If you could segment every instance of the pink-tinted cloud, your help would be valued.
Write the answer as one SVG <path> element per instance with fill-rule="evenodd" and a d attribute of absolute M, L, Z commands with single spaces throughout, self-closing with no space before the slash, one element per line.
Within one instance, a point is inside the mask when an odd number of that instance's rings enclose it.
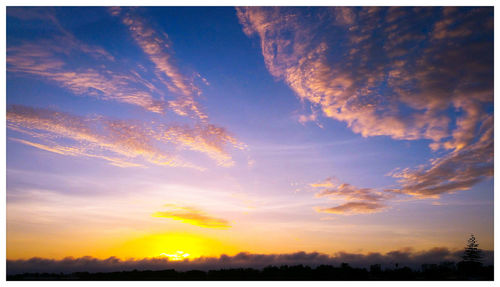
<path fill-rule="evenodd" d="M 57 17 L 55 9 L 52 7 L 9 7 L 7 10 L 7 17 L 15 17 L 24 21 L 40 20 L 45 22 L 55 28 L 55 39 L 59 42 L 63 42 L 65 45 L 57 45 L 50 41 L 46 41 L 40 44 L 49 46 L 47 50 L 52 50 L 68 54 L 72 50 L 77 50 L 87 54 L 95 58 L 99 58 L 106 59 L 113 62 L 115 59 L 112 55 L 101 47 L 84 43 L 78 39 L 61 25 Z"/>
<path fill-rule="evenodd" d="M 225 147 L 230 146 L 242 150 L 247 146 L 240 142 L 223 128 L 208 124 L 206 125 L 196 125 L 193 129 L 185 126 L 171 126 L 166 128 L 159 136 L 162 139 L 173 142 L 192 150 L 202 152 L 218 162 L 217 163 L 222 166 L 230 166 L 234 165 L 234 162 L 229 154 L 226 152 Z"/>
<path fill-rule="evenodd" d="M 335 16 L 335 21 L 340 25 L 345 25 L 349 26 L 354 24 L 356 20 L 356 15 L 352 7 L 332 7 L 333 13 Z"/>
<path fill-rule="evenodd" d="M 7 70 L 9 74 L 20 74 L 39 77 L 63 87 L 77 95 L 94 97 L 101 100 L 118 102 L 138 106 L 148 111 L 163 114 L 169 110 L 181 116 L 194 118 L 198 121 L 194 128 L 186 126 L 181 127 L 174 124 L 166 125 L 154 133 L 154 138 L 171 143 L 178 147 L 204 153 L 216 161 L 220 166 L 230 166 L 235 163 L 224 147 L 229 146 L 240 149 L 245 146 L 223 128 L 210 123 L 200 104 L 193 97 L 201 92 L 189 78 L 184 76 L 174 64 L 166 34 L 154 30 L 142 19 L 133 15 L 133 9 L 123 14 L 122 20 L 129 28 L 134 39 L 156 66 L 156 78 L 151 81 L 145 79 L 140 72 L 146 68 L 113 70 L 106 68 L 117 59 L 101 48 L 87 45 L 80 41 L 60 24 L 54 11 L 50 9 L 27 9 L 27 13 L 23 16 L 20 9 L 9 11 L 11 17 L 24 17 L 30 20 L 40 19 L 55 27 L 54 37 L 14 46 L 7 47 Z M 96 65 L 86 68 L 79 63 L 71 63 L 71 57 L 90 56 L 98 60 L 103 65 Z M 174 99 L 164 99 L 163 90 L 153 84 L 157 79 L 169 86 L 174 93 Z M 122 8 L 110 8 L 112 15 L 120 15 Z M 193 75 L 208 83 L 198 72 Z"/>
<path fill-rule="evenodd" d="M 316 212 L 339 214 L 359 214 L 374 213 L 382 211 L 388 207 L 384 202 L 394 197 L 391 193 L 384 191 L 379 191 L 369 188 L 359 188 L 346 183 L 338 184 L 335 178 L 331 177 L 321 182 L 310 184 L 311 187 L 323 189 L 315 194 L 315 197 L 319 198 L 323 198 L 323 197 L 334 200 L 344 200 L 345 203 L 332 207 L 315 207 Z"/>
<path fill-rule="evenodd" d="M 147 131 L 144 139 L 151 138 L 158 141 L 162 145 L 168 143 L 176 149 L 186 149 L 204 153 L 222 166 L 232 166 L 234 162 L 226 149 L 227 145 L 241 150 L 245 146 L 223 128 L 209 123 L 200 105 L 193 97 L 201 92 L 190 79 L 181 74 L 174 64 L 166 34 L 154 30 L 141 19 L 132 15 L 133 9 L 123 15 L 123 21 L 130 29 L 132 36 L 152 61 L 157 69 L 155 78 L 151 81 L 145 79 L 140 73 L 148 70 L 143 66 L 118 70 L 107 68 L 122 64 L 121 61 L 115 65 L 116 59 L 106 51 L 99 47 L 90 46 L 82 42 L 64 28 L 58 20 L 54 9 L 9 9 L 9 16 L 21 18 L 25 20 L 45 20 L 55 31 L 52 38 L 40 39 L 7 48 L 7 70 L 9 74 L 19 74 L 38 77 L 63 87 L 77 95 L 88 96 L 102 100 L 128 104 L 140 107 L 151 112 L 162 114 L 170 110 L 181 116 L 194 118 L 198 120 L 195 127 L 183 126 L 172 124 L 157 126 L 154 132 Z M 33 147 L 75 155 L 53 141 L 49 144 L 36 143 Z M 175 94 L 172 100 L 165 99 L 163 89 L 156 86 L 157 79 L 173 87 Z M 86 68 L 81 62 L 73 63 L 71 59 L 92 56 L 99 63 Z M 120 128 L 119 122 L 109 123 L 108 127 L 118 134 L 121 128 L 125 129 L 129 128 L 126 124 Z M 164 159 L 157 159 L 153 156 L 147 161 L 160 164 L 164 163 Z M 122 8 L 113 8 L 109 11 L 115 15 L 120 15 Z M 207 83 L 209 82 L 196 72 L 194 76 Z M 79 151 L 80 155 L 90 156 L 89 151 Z M 20 129 L 11 124 L 10 129 Z M 34 133 L 25 129 L 23 133 Z"/>
<path fill-rule="evenodd" d="M 456 8 L 396 7 L 388 8 L 366 7 L 355 9 L 317 9 L 307 13 L 299 9 L 280 7 L 238 7 L 236 12 L 247 36 L 258 36 L 266 67 L 273 76 L 287 83 L 300 99 L 320 109 L 323 116 L 344 122 L 352 131 L 365 137 L 376 136 L 386 136 L 400 140 L 428 139 L 432 150 L 444 150 L 447 154 L 434 162 L 439 166 L 451 161 L 461 167 L 441 169 L 436 179 L 443 179 L 442 183 L 434 182 L 427 187 L 438 189 L 420 193 L 435 193 L 466 189 L 487 176 L 489 169 L 485 156 L 468 157 L 469 162 L 458 162 L 470 150 L 480 149 L 479 154 L 491 156 L 492 146 L 485 145 L 480 148 L 474 143 L 480 135 L 478 131 L 492 113 L 488 111 L 493 102 L 493 16 L 491 8 L 478 8 L 472 9 Z M 405 183 L 407 193 L 414 194 L 417 183 L 410 180 Z M 469 176 L 462 181 L 455 178 L 454 172 L 461 171 L 460 175 Z M 415 177 L 409 174 L 398 174 L 402 179 Z M 414 27 L 426 27 L 430 32 Z M 441 15 L 436 21 L 436 13 Z M 301 118 L 302 123 L 308 118 Z"/>
<path fill-rule="evenodd" d="M 11 73 L 22 73 L 37 76 L 55 83 L 79 95 L 89 96 L 108 101 L 114 101 L 139 106 L 147 110 L 159 113 L 163 112 L 168 105 L 167 103 L 154 98 L 150 90 L 155 88 L 152 85 L 140 77 L 137 73 L 123 74 L 97 68 L 79 69 L 70 69 L 66 68 L 66 64 L 60 56 L 66 52 L 50 41 L 42 44 L 26 44 L 14 47 L 7 48 L 7 71 Z"/>
<path fill-rule="evenodd" d="M 443 113 L 451 105 L 461 109 L 461 79 L 475 80 L 485 84 L 476 87 L 477 92 L 468 96 L 471 102 L 480 103 L 492 102 L 492 58 L 486 56 L 491 53 L 491 42 L 454 49 L 443 43 L 433 43 L 419 58 L 405 47 L 410 43 L 421 43 L 427 39 L 425 34 L 409 29 L 416 23 L 404 21 L 393 22 L 404 15 L 416 18 L 414 22 L 425 20 L 425 12 L 416 12 L 407 8 L 382 10 L 367 7 L 356 12 L 349 10 L 316 15 L 316 21 L 332 21 L 352 25 L 344 36 L 334 32 L 321 34 L 318 28 L 326 26 L 314 23 L 310 16 L 293 9 L 252 7 L 248 8 L 237 8 L 237 13 L 246 35 L 256 34 L 260 37 L 263 56 L 267 67 L 274 76 L 284 80 L 296 93 L 299 97 L 321 107 L 324 115 L 347 123 L 352 130 L 365 136 L 387 135 L 397 139 L 419 139 L 424 138 L 439 141 L 449 136 L 448 126 L 451 119 Z M 388 38 L 384 47 L 378 47 L 375 27 L 386 26 Z M 470 12 L 468 18 L 485 16 L 489 21 L 487 9 Z M 393 92 L 379 93 L 377 86 L 387 82 Z M 332 59 L 339 48 L 350 50 L 349 54 Z M 393 53 L 401 48 L 406 58 L 394 59 Z M 455 61 L 454 57 L 467 57 L 473 60 L 466 63 Z M 346 44 L 336 44 L 334 36 L 345 37 Z M 411 108 L 402 115 L 400 104 Z M 460 24 L 475 27 L 477 20 Z M 445 81 L 449 77 L 454 77 L 453 81 Z M 492 30 L 479 32 L 484 35 Z M 410 91 L 405 88 L 414 86 Z M 461 21 L 455 17 L 454 21 Z M 439 86 L 443 81 L 445 85 Z"/>
<path fill-rule="evenodd" d="M 7 115 L 8 128 L 25 134 L 32 137 L 36 141 L 29 141 L 22 139 L 14 139 L 18 142 L 47 151 L 73 156 L 95 157 L 106 160 L 112 164 L 123 167 L 143 165 L 144 161 L 151 164 L 199 168 L 181 158 L 175 151 L 184 149 L 188 149 L 203 153 L 216 160 L 219 165 L 230 166 L 234 162 L 225 148 L 232 147 L 240 148 L 238 141 L 223 130 L 212 125 L 206 130 L 200 126 L 194 129 L 179 126 L 171 127 L 161 125 L 157 126 L 153 125 L 146 126 L 140 122 L 110 119 L 102 116 L 83 117 L 47 109 L 39 109 L 23 106 L 15 105 L 8 108 Z"/>
<path fill-rule="evenodd" d="M 55 153 L 62 155 L 80 157 L 89 157 L 102 159 L 108 161 L 112 165 L 120 167 L 138 167 L 143 166 L 140 164 L 126 161 L 121 158 L 117 157 L 112 157 L 99 154 L 94 154 L 89 152 L 84 148 L 79 147 L 75 146 L 65 146 L 59 145 L 55 143 L 50 143 L 49 145 L 37 143 L 26 140 L 15 138 L 9 138 L 9 140 L 15 141 L 23 144 L 37 148 L 43 150 Z"/>
<path fill-rule="evenodd" d="M 146 80 L 134 69 L 110 70 L 107 66 L 112 62 L 116 62 L 115 57 L 101 47 L 89 45 L 81 41 L 63 27 L 58 20 L 55 12 L 51 9 L 9 9 L 9 16 L 30 20 L 37 19 L 46 21 L 55 28 L 54 37 L 45 39 L 39 39 L 35 42 L 7 47 L 7 69 L 9 73 L 19 73 L 33 75 L 48 80 L 68 89 L 78 95 L 90 96 L 109 101 L 115 101 L 139 106 L 151 112 L 160 113 L 170 110 L 181 116 L 189 116 L 206 121 L 207 117 L 201 105 L 194 100 L 194 96 L 201 93 L 200 89 L 194 85 L 193 80 L 183 75 L 176 66 L 170 53 L 171 49 L 166 34 L 152 29 L 140 18 L 128 13 L 123 17 L 123 21 L 129 28 L 134 39 L 154 64 L 156 68 L 156 78 L 165 84 L 169 90 L 175 93 L 175 99 L 165 100 L 158 96 L 163 96 L 163 91 L 151 82 Z M 79 67 L 75 68 L 70 59 L 84 55 L 101 61 L 101 65 L 95 65 L 89 68 Z M 121 8 L 110 9 L 112 14 L 120 15 Z M 208 82 L 196 72 L 192 77 L 196 76 Z"/>
<path fill-rule="evenodd" d="M 398 193 L 410 194 L 421 198 L 432 197 L 436 198 L 445 193 L 452 193 L 457 191 L 470 189 L 472 186 L 486 178 L 492 178 L 494 169 L 493 154 L 494 139 L 493 138 L 493 116 L 490 116 L 482 125 L 479 129 L 479 139 L 475 142 L 461 149 L 457 149 L 443 157 L 432 160 L 429 164 L 412 169 L 408 168 L 391 173 L 392 176 L 399 179 L 401 187 L 389 190 Z"/>
<path fill-rule="evenodd" d="M 315 194 L 316 197 L 343 198 L 349 200 L 354 200 L 377 201 L 391 197 L 382 192 L 377 191 L 369 188 L 358 188 L 349 184 L 344 183 L 337 186 L 337 187 L 325 189 Z"/>
<path fill-rule="evenodd" d="M 7 119 L 8 127 L 21 131 L 25 130 L 31 135 L 35 134 L 38 139 L 48 139 L 48 145 L 52 142 L 52 146 L 31 144 L 29 145 L 46 150 L 75 156 L 79 155 L 86 156 L 92 154 L 105 159 L 109 158 L 106 153 L 132 160 L 140 157 L 151 163 L 172 166 L 182 166 L 186 165 L 174 156 L 157 148 L 152 144 L 147 130 L 130 122 L 107 119 L 103 117 L 82 117 L 46 109 L 38 109 L 16 105 L 10 107 L 7 112 Z M 59 139 L 70 139 L 74 143 L 63 148 L 61 144 L 53 144 Z"/>
<path fill-rule="evenodd" d="M 385 208 L 386 206 L 380 203 L 374 202 L 369 202 L 358 201 L 354 202 L 349 202 L 342 204 L 338 206 L 327 208 L 316 208 L 316 211 L 324 213 L 341 214 L 366 214 L 379 212 Z"/>
<path fill-rule="evenodd" d="M 156 75 L 171 92 L 180 95 L 177 99 L 169 102 L 169 107 L 175 112 L 183 116 L 192 116 L 206 121 L 207 117 L 200 106 L 194 99 L 194 95 L 198 95 L 202 92 L 194 83 L 192 78 L 189 78 L 183 75 L 175 63 L 172 54 L 172 45 L 168 39 L 168 35 L 164 33 L 154 30 L 145 20 L 138 16 L 133 14 L 133 10 L 122 11 L 118 8 L 111 9 L 111 14 L 117 16 L 123 13 L 122 21 L 128 28 L 133 38 L 138 45 L 154 64 L 156 68 Z"/>

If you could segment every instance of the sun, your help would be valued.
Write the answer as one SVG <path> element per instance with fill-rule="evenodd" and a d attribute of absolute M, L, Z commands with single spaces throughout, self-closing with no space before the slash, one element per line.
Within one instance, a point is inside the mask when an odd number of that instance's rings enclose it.
<path fill-rule="evenodd" d="M 187 258 L 191 255 L 182 251 L 178 251 L 174 254 L 161 253 L 160 256 L 165 256 L 169 258 L 167 259 L 174 261 L 178 261 L 187 259 Z"/>
<path fill-rule="evenodd" d="M 202 234 L 194 234 L 182 232 L 171 232 L 167 233 L 154 234 L 139 236 L 126 240 L 121 244 L 117 244 L 112 248 L 106 248 L 106 254 L 116 254 L 117 257 L 124 258 L 166 257 L 170 260 L 175 261 L 198 258 L 202 256 L 218 256 L 221 254 L 235 254 L 238 250 L 235 246 L 219 241 L 218 239 L 209 237 Z"/>

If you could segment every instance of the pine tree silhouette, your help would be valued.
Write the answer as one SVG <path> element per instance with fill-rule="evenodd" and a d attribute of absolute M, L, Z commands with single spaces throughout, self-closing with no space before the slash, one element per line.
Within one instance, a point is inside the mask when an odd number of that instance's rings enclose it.
<path fill-rule="evenodd" d="M 472 233 L 471 236 L 468 240 L 467 246 L 465 248 L 464 253 L 462 257 L 463 261 L 467 262 L 471 262 L 480 263 L 482 257 L 482 253 L 481 249 L 478 248 L 479 245 L 476 240 L 475 236 Z"/>

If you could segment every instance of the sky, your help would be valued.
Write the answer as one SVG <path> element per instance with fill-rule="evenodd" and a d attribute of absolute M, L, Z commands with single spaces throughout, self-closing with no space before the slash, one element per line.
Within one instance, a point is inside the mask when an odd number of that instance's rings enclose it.
<path fill-rule="evenodd" d="M 225 255 L 256 254 L 279 256 L 286 254 L 390 254 L 395 251 L 418 256 L 439 250 L 445 257 L 463 248 L 472 232 L 483 250 L 493 250 L 493 8 L 357 7 L 135 7 L 7 7 L 7 259 L 25 261 L 34 257 L 57 261 L 67 257 L 135 259 L 146 258 L 184 260 Z"/>

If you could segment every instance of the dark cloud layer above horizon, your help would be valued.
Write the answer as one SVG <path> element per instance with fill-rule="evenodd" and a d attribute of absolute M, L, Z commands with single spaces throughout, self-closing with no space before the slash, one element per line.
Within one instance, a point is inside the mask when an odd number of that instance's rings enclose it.
<path fill-rule="evenodd" d="M 104 259 L 99 259 L 89 256 L 77 258 L 69 257 L 59 260 L 35 257 L 27 260 L 7 260 L 7 275 L 26 273 L 48 273 L 97 272 L 105 272 L 139 270 L 155 270 L 174 269 L 179 271 L 194 270 L 204 270 L 238 268 L 261 268 L 271 265 L 277 266 L 284 265 L 304 265 L 315 267 L 323 264 L 337 266 L 342 263 L 347 263 L 354 267 L 363 267 L 367 268 L 372 264 L 381 264 L 383 268 L 394 268 L 396 263 L 401 267 L 406 266 L 417 270 L 423 264 L 438 264 L 445 261 L 457 262 L 461 261 L 462 250 L 453 251 L 443 247 L 437 247 L 425 251 L 415 252 L 410 249 L 397 250 L 382 254 L 377 252 L 365 254 L 338 252 L 331 256 L 324 253 L 312 252 L 313 253 L 300 252 L 284 254 L 255 254 L 244 252 L 239 253 L 233 256 L 223 255 L 219 257 L 201 257 L 193 260 L 177 261 L 170 261 L 165 257 L 121 260 L 115 257 Z M 493 251 L 483 251 L 483 264 L 488 265 L 493 264 Z"/>

